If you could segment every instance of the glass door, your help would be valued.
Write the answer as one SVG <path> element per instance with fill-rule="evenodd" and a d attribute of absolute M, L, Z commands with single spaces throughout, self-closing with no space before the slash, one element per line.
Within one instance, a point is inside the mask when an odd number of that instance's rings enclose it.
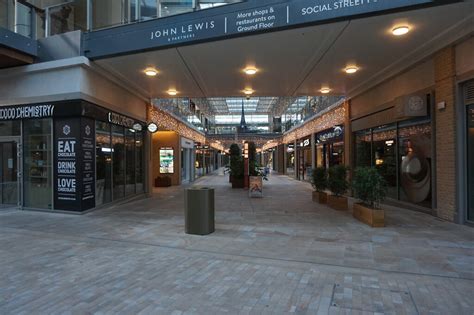
<path fill-rule="evenodd" d="M 11 141 L 4 141 L 0 142 L 0 208 L 4 208 L 19 205 L 20 198 L 19 197 L 19 168 L 18 141 L 13 140 Z"/>

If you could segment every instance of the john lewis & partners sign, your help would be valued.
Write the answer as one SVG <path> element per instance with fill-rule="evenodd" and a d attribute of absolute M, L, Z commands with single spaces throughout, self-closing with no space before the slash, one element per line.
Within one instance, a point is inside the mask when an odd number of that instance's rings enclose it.
<path fill-rule="evenodd" d="M 359 15 L 370 14 L 397 9 L 402 9 L 424 4 L 436 3 L 436 0 L 295 0 L 271 4 L 263 5 L 258 1 L 252 1 L 234 4 L 225 8 L 226 13 L 218 14 L 224 9 L 218 8 L 208 11 L 209 15 L 196 19 L 192 19 L 195 14 L 183 14 L 179 19 L 175 17 L 176 22 L 170 24 L 168 19 L 158 19 L 147 22 L 148 27 L 142 27 L 125 32 L 120 28 L 105 37 L 100 32 L 87 34 L 85 43 L 86 56 L 91 58 L 104 57 L 108 55 L 156 48 L 183 43 L 189 43 L 208 40 L 213 40 L 258 32 L 288 28 L 306 24 L 317 23 L 345 18 L 349 19 Z M 228 11 L 235 7 L 233 12 Z"/>

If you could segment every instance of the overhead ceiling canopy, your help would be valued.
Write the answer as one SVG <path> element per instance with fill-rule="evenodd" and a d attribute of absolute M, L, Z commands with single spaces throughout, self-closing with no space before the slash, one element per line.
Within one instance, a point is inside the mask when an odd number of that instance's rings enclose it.
<path fill-rule="evenodd" d="M 474 31 L 473 12 L 473 1 L 452 4 L 353 20 L 231 39 L 97 60 L 97 64 L 126 82 L 149 98 L 161 98 L 170 97 L 168 93 L 170 89 L 177 91 L 179 97 L 196 97 L 219 98 L 213 101 L 216 109 L 222 111 L 236 109 L 231 97 L 243 97 L 244 89 L 253 89 L 252 97 L 270 97 L 321 95 L 320 90 L 325 87 L 330 89 L 329 95 L 352 95 L 381 81 L 389 75 L 393 75 L 450 43 L 453 39 L 471 35 Z M 272 104 L 272 97 L 251 102 L 255 111 L 263 111 Z M 401 25 L 407 25 L 411 31 L 403 36 L 393 36 L 392 29 Z M 154 77 L 145 76 L 144 70 L 149 67 L 157 68 L 159 74 Z M 255 67 L 259 71 L 250 77 L 242 71 L 247 67 Z M 356 65 L 359 71 L 353 74 L 346 74 L 344 70 L 349 65 Z"/>

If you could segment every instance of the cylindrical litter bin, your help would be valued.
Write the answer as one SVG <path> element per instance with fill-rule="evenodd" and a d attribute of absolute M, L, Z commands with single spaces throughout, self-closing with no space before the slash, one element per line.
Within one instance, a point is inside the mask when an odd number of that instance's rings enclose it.
<path fill-rule="evenodd" d="M 212 234 L 215 230 L 215 223 L 214 192 L 214 188 L 202 187 L 195 187 L 191 188 L 185 189 L 185 234 L 205 235 Z"/>

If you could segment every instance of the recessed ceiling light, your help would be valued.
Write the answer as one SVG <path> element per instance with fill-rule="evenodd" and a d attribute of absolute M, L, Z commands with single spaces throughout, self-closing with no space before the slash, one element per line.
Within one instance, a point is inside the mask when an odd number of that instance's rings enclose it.
<path fill-rule="evenodd" d="M 408 26 L 399 26 L 392 29 L 392 34 L 396 36 L 401 36 L 406 34 L 410 31 L 410 27 Z"/>
<path fill-rule="evenodd" d="M 255 75 L 258 71 L 259 70 L 253 67 L 247 67 L 249 68 L 245 68 L 244 71 L 247 75 Z"/>
<path fill-rule="evenodd" d="M 178 94 L 178 91 L 174 90 L 175 89 L 171 89 L 167 91 L 168 94 L 172 96 L 174 96 Z"/>
<path fill-rule="evenodd" d="M 146 69 L 145 68 L 144 73 L 148 76 L 155 76 L 159 73 L 158 72 L 155 68 L 150 67 Z"/>
<path fill-rule="evenodd" d="M 348 74 L 353 74 L 355 73 L 360 69 L 356 66 L 348 66 L 345 68 L 345 72 Z"/>
<path fill-rule="evenodd" d="M 324 94 L 328 94 L 331 90 L 331 89 L 327 87 L 324 87 L 320 89 L 320 92 Z"/>
<path fill-rule="evenodd" d="M 244 94 L 248 95 L 252 95 L 254 92 L 254 90 L 250 89 L 246 89 L 242 92 L 244 92 Z"/>

